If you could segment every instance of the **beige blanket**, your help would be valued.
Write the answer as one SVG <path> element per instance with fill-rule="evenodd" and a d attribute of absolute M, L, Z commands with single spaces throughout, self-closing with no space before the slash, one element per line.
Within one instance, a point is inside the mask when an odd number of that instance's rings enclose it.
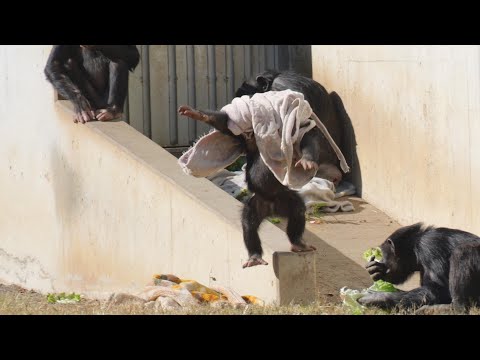
<path fill-rule="evenodd" d="M 284 185 L 292 189 L 299 189 L 310 181 L 315 175 L 315 169 L 306 170 L 301 167 L 295 167 L 295 163 L 301 158 L 300 143 L 305 133 L 317 125 L 327 138 L 334 149 L 341 163 L 342 170 L 347 173 L 349 169 L 341 152 L 322 123 L 313 112 L 309 104 L 304 98 L 303 94 L 289 90 L 254 94 L 252 97 L 244 96 L 240 98 L 236 98 L 229 104 L 222 108 L 229 116 L 228 128 L 236 135 L 241 135 L 248 138 L 254 136 L 262 159 L 278 180 Z M 179 164 L 187 174 L 199 177 L 205 177 L 213 174 L 234 162 L 242 153 L 241 145 L 238 140 L 214 130 L 200 139 L 196 144 L 180 157 Z"/>

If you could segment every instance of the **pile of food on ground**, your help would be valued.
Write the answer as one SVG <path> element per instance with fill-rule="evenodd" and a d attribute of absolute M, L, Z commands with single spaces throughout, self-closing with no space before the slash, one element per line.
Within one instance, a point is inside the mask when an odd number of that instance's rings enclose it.
<path fill-rule="evenodd" d="M 134 302 L 143 303 L 148 307 L 152 307 L 155 309 L 171 310 L 204 304 L 219 307 L 226 307 L 231 306 L 236 308 L 248 305 L 248 304 L 263 305 L 263 301 L 254 296 L 249 295 L 241 296 L 228 287 L 216 285 L 216 286 L 207 287 L 193 280 L 189 280 L 181 279 L 174 275 L 168 274 L 155 275 L 152 282 L 146 286 L 144 290 L 136 294 L 116 293 L 110 297 L 109 302 L 113 304 L 119 304 L 127 302 Z"/>

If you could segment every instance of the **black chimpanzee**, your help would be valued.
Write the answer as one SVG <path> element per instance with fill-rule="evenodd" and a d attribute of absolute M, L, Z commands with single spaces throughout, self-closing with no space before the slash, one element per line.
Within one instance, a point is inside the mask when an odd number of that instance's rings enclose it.
<path fill-rule="evenodd" d="M 244 268 L 259 265 L 269 265 L 262 257 L 263 251 L 258 233 L 258 229 L 263 220 L 267 217 L 274 214 L 288 218 L 287 234 L 291 244 L 291 250 L 295 252 L 303 252 L 317 250 L 313 246 L 306 244 L 302 238 L 305 227 L 305 205 L 298 193 L 281 184 L 263 161 L 258 150 L 254 137 L 248 140 L 241 135 L 236 136 L 230 130 L 227 125 L 229 118 L 226 112 L 220 111 L 199 111 L 184 105 L 179 108 L 179 113 L 195 120 L 205 122 L 225 134 L 236 138 L 243 145 L 246 156 L 246 180 L 249 190 L 254 194 L 244 207 L 242 215 L 242 224 L 244 241 L 250 258 L 243 266 Z M 297 162 L 296 166 L 300 165 L 305 168 L 317 167 L 322 162 L 319 140 L 316 132 L 310 130 L 303 137 L 300 144 L 302 158 Z"/>
<path fill-rule="evenodd" d="M 374 281 L 381 279 L 394 284 L 400 284 L 406 281 L 415 271 L 419 271 L 421 276 L 421 287 L 408 291 L 403 291 L 388 293 L 379 292 L 368 294 L 358 300 L 361 304 L 383 308 L 391 308 L 395 307 L 406 308 L 419 307 L 423 305 L 446 304 L 453 303 L 453 307 L 460 309 L 468 309 L 472 304 L 480 302 L 480 238 L 470 233 L 456 229 L 428 227 L 420 223 L 403 227 L 392 233 L 380 247 L 384 259 L 379 262 L 372 259 L 366 266 L 367 270 Z"/>
<path fill-rule="evenodd" d="M 124 102 L 128 92 L 128 82 L 129 70 L 133 71 L 139 62 L 140 55 L 135 45 L 54 45 L 51 52 L 45 68 L 45 75 L 61 96 L 69 100 L 74 104 L 75 114 L 74 122 L 84 123 L 92 120 L 109 121 L 120 117 L 123 111 Z"/>
<path fill-rule="evenodd" d="M 288 89 L 302 93 L 314 112 L 319 118 L 325 126 L 335 142 L 345 155 L 344 133 L 343 104 L 341 99 L 336 92 L 328 93 L 326 89 L 320 84 L 312 79 L 292 71 L 279 72 L 274 70 L 266 70 L 266 71 L 245 82 L 236 91 L 235 96 L 238 97 L 245 95 L 251 96 L 257 93 L 263 93 L 269 91 L 280 91 Z M 313 131 L 319 132 L 315 135 L 320 141 L 320 155 L 322 159 L 322 164 L 318 171 L 317 176 L 327 179 L 338 185 L 342 178 L 342 173 L 338 165 L 338 159 L 332 148 L 323 134 L 317 128 Z"/>

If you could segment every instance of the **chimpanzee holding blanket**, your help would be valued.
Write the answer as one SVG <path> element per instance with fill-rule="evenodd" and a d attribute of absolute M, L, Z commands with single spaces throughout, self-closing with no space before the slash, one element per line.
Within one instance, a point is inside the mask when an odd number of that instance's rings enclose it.
<path fill-rule="evenodd" d="M 258 233 L 259 226 L 266 217 L 274 215 L 288 218 L 287 234 L 294 252 L 303 252 L 317 250 L 302 239 L 305 227 L 305 204 L 296 191 L 312 179 L 320 166 L 329 161 L 321 156 L 325 153 L 320 146 L 322 133 L 328 140 L 340 161 L 343 172 L 348 172 L 349 168 L 340 150 L 301 93 L 288 90 L 254 94 L 252 97 L 246 96 L 238 97 L 219 111 L 199 111 L 184 105 L 179 108 L 180 114 L 212 126 L 216 129 L 203 137 L 179 159 L 179 163 L 186 173 L 199 177 L 204 177 L 210 175 L 234 162 L 240 156 L 246 154 L 246 180 L 250 191 L 254 194 L 244 207 L 242 215 L 243 234 L 249 257 L 243 267 L 269 264 L 262 258 L 263 251 Z"/>

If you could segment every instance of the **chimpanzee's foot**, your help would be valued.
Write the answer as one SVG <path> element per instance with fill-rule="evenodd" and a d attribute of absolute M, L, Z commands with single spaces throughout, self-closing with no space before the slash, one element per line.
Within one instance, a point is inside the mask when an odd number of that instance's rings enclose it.
<path fill-rule="evenodd" d="M 120 118 L 122 115 L 122 113 L 111 109 L 101 109 L 96 111 L 96 119 L 100 121 L 109 121 Z"/>
<path fill-rule="evenodd" d="M 185 105 L 181 105 L 178 110 L 179 114 L 190 118 L 199 121 L 206 122 L 208 117 L 208 116 L 204 114 L 199 111 L 194 109 L 189 106 Z"/>
<path fill-rule="evenodd" d="M 257 265 L 268 265 L 268 264 L 265 260 L 264 261 L 260 255 L 255 254 L 251 256 L 245 264 L 243 264 L 243 268 L 256 266 Z"/>
<path fill-rule="evenodd" d="M 310 170 L 315 169 L 313 170 L 318 170 L 319 165 L 314 161 L 305 159 L 303 156 L 295 165 L 295 167 L 297 167 L 301 165 L 304 169 L 305 170 Z"/>
<path fill-rule="evenodd" d="M 304 252 L 315 251 L 316 249 L 317 248 L 304 242 L 297 244 L 292 244 L 291 247 L 291 251 L 294 252 Z"/>

